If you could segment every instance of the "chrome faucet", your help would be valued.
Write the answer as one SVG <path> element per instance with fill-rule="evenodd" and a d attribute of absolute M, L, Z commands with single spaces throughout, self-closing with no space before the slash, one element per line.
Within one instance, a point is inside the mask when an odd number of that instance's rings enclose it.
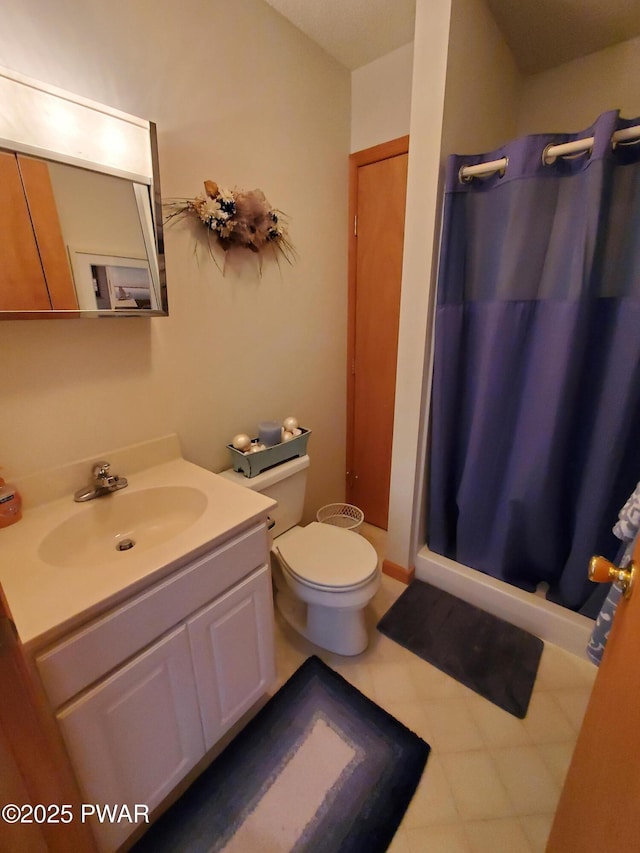
<path fill-rule="evenodd" d="M 110 493 L 125 488 L 128 484 L 127 479 L 110 473 L 110 464 L 104 460 L 95 464 L 93 470 L 93 482 L 86 487 L 75 492 L 74 499 L 77 502 L 84 502 Z"/>

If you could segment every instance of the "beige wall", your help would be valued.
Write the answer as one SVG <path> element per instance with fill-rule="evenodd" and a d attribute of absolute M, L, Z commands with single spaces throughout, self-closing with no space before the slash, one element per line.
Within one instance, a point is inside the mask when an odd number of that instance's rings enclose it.
<path fill-rule="evenodd" d="M 388 559 L 404 567 L 411 566 L 418 548 L 424 543 L 424 487 L 427 403 L 429 398 L 432 309 L 438 246 L 444 160 L 449 153 L 491 150 L 514 134 L 519 76 L 512 56 L 482 0 L 452 0 L 434 5 L 430 0 L 418 0 L 416 15 L 408 188 L 391 483 Z"/>
<path fill-rule="evenodd" d="M 598 115 L 607 110 L 620 109 L 622 117 L 633 118 L 640 115 L 640 36 L 547 71 L 527 77 L 523 84 L 518 118 L 517 135 L 544 132 L 578 132 L 589 126 Z"/>
<path fill-rule="evenodd" d="M 260 278 L 252 255 L 229 267 L 224 277 L 203 251 L 194 256 L 194 236 L 173 225 L 165 231 L 171 317 L 151 320 L 0 322 L 1 464 L 5 475 L 15 477 L 177 430 L 186 458 L 217 471 L 229 465 L 225 444 L 240 430 L 255 434 L 257 421 L 295 414 L 313 433 L 308 447 L 313 460 L 308 508 L 343 497 L 345 410 L 347 155 L 349 151 L 350 74 L 261 0 L 222 4 L 203 0 L 135 0 L 62 0 L 49 4 L 34 0 L 4 0 L 0 8 L 0 64 L 157 123 L 163 197 L 195 196 L 208 178 L 230 187 L 262 188 L 273 205 L 290 215 L 290 235 L 299 255 L 294 266 L 265 264 Z"/>
<path fill-rule="evenodd" d="M 515 135 L 519 93 L 522 80 L 511 52 L 483 0 L 453 0 L 449 41 L 442 146 L 443 157 L 452 154 L 478 153 L 495 149 Z"/>
<path fill-rule="evenodd" d="M 431 303 L 430 282 L 435 259 L 441 140 L 444 105 L 451 0 L 435 3 L 430 0 L 417 0 L 410 130 L 410 141 L 400 317 L 390 496 L 387 559 L 406 569 L 413 565 L 415 526 L 418 522 L 414 504 L 421 491 L 419 466 L 421 443 L 424 439 L 424 414 L 423 393 L 427 375 L 425 368 Z"/>
<path fill-rule="evenodd" d="M 379 69 L 394 67 L 394 90 L 410 114 L 411 145 L 390 516 L 390 560 L 409 566 L 420 538 L 424 431 L 421 425 L 428 388 L 430 299 L 443 153 L 489 150 L 521 132 L 585 127 L 601 110 L 619 106 L 628 117 L 640 113 L 637 86 L 640 43 L 638 39 L 522 81 L 491 17 L 480 0 L 418 0 L 411 94 L 406 67 L 409 45 L 354 73 L 354 121 L 350 145 L 350 75 L 260 0 L 230 5 L 198 0 L 171 1 L 71 0 L 44 5 L 38 0 L 4 0 L 0 8 L 0 64 L 152 120 L 158 123 L 163 196 L 195 195 L 206 177 L 231 186 L 263 188 L 272 203 L 291 215 L 291 236 L 300 256 L 294 266 L 266 266 L 260 279 L 251 264 L 231 267 L 223 277 L 202 251 L 196 261 L 192 236 L 178 227 L 166 231 L 171 317 L 148 321 L 0 322 L 1 392 L 0 463 L 12 478 L 174 430 L 180 434 L 186 457 L 217 471 L 228 465 L 224 444 L 238 431 L 254 432 L 257 420 L 295 413 L 314 433 L 309 443 L 313 464 L 307 511 L 343 494 L 345 397 L 347 152 L 403 134 L 404 124 L 385 125 L 385 109 L 366 118 L 364 105 Z"/>
<path fill-rule="evenodd" d="M 411 94 L 413 63 L 413 42 L 395 50 L 352 72 L 351 77 L 351 152 L 359 151 L 408 134 L 410 126 Z"/>

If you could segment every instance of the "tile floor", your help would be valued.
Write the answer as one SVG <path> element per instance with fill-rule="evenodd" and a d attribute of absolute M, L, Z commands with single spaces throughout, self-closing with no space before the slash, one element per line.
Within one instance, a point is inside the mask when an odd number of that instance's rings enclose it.
<path fill-rule="evenodd" d="M 369 608 L 370 646 L 363 654 L 349 658 L 322 651 L 299 636 L 277 614 L 276 619 L 276 649 L 279 684 L 284 682 L 311 653 L 320 657 L 359 689 L 428 742 L 432 748 L 423 777 L 392 844 L 389 853 L 535 853 L 543 851 L 596 671 L 595 667 L 557 647 L 546 643 L 527 716 L 523 721 L 508 714 L 377 632 L 374 626 L 406 586 L 384 575 L 381 586 Z M 384 551 L 384 532 L 363 524 L 362 532 L 382 555 Z"/>

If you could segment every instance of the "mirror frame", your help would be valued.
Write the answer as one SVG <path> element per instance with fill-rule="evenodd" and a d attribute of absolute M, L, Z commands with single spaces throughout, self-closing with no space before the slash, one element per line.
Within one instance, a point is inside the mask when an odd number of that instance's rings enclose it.
<path fill-rule="evenodd" d="M 146 317 L 167 316 L 168 308 L 156 125 L 151 122 L 0 67 L 0 148 L 129 180 L 139 187 L 134 187 L 156 303 L 160 309 L 74 310 L 0 311 L 0 320 L 11 319 Z"/>

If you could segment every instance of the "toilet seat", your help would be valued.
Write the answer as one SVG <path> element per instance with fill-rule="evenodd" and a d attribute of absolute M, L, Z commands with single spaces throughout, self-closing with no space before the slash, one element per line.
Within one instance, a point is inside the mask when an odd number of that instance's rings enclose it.
<path fill-rule="evenodd" d="M 378 560 L 375 550 L 369 542 L 353 532 L 318 522 L 313 522 L 303 528 L 296 528 L 276 542 L 275 546 L 285 567 L 298 582 L 317 589 L 348 591 L 357 589 L 367 584 L 376 573 Z"/>

